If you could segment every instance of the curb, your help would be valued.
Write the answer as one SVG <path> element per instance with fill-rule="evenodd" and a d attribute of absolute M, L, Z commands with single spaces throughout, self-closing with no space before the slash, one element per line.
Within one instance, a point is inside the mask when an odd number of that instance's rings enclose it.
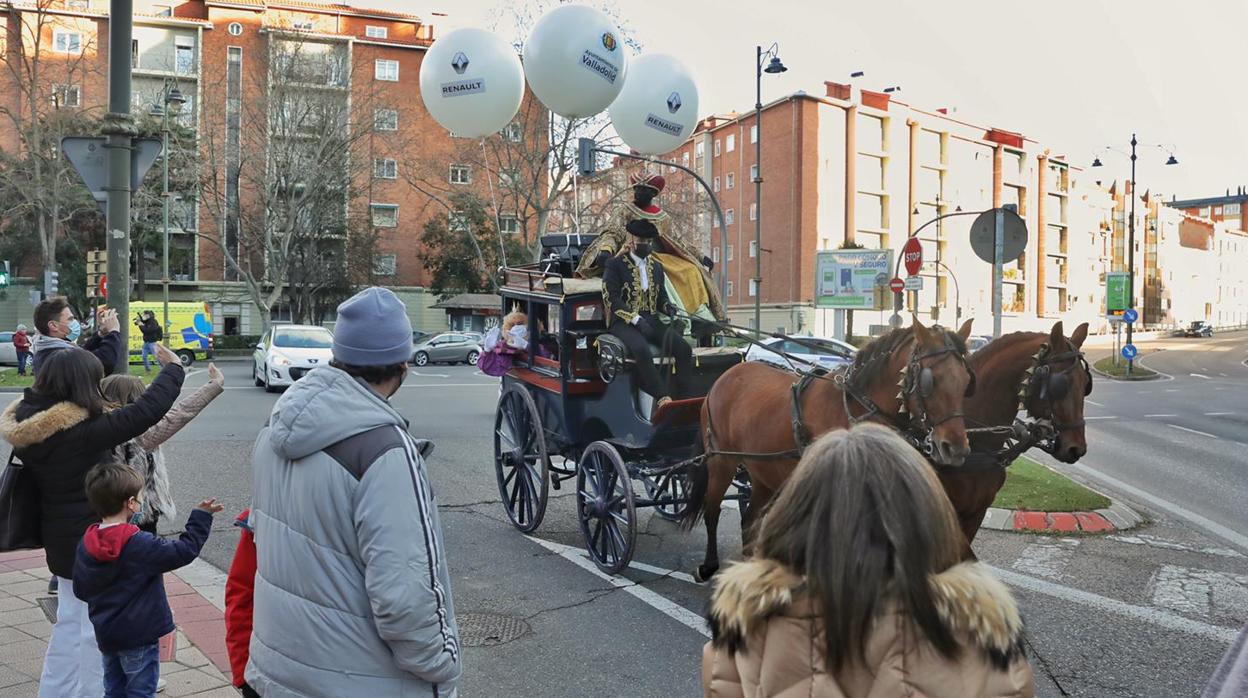
<path fill-rule="evenodd" d="M 1093 511 L 1067 512 L 1044 512 L 989 508 L 980 528 L 1031 533 L 1061 533 L 1107 534 L 1132 529 L 1144 523 L 1145 518 L 1122 502 L 1111 502 L 1110 507 Z"/>

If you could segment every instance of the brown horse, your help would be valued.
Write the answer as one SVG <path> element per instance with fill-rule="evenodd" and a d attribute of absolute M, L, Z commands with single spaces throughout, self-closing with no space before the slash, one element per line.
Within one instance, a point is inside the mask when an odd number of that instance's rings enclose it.
<path fill-rule="evenodd" d="M 970 547 L 987 511 L 1006 479 L 1006 465 L 993 456 L 1006 446 L 1004 436 L 974 432 L 977 427 L 1004 427 L 1012 425 L 1021 408 L 1034 420 L 1042 420 L 1057 436 L 1048 446 L 1056 458 L 1067 463 L 1077 462 L 1087 451 L 1083 412 L 1085 398 L 1092 390 L 1092 377 L 1080 350 L 1087 336 L 1088 324 L 1080 324 L 1069 339 L 1063 335 L 1063 323 L 1058 321 L 1048 333 L 1021 332 L 999 337 L 971 356 L 970 363 L 977 377 L 978 388 L 963 404 L 967 424 L 971 429 L 972 455 L 961 468 L 936 467 L 936 472 L 958 516 L 967 544 L 964 554 L 972 557 Z"/>
<path fill-rule="evenodd" d="M 960 464 L 970 450 L 962 413 L 962 400 L 972 387 L 972 374 L 964 356 L 972 322 L 968 320 L 957 333 L 936 326 L 927 329 L 915 319 L 910 328 L 892 330 L 861 349 L 848 371 L 809 379 L 758 361 L 735 365 L 715 382 L 702 407 L 701 427 L 704 462 L 689 469 L 690 503 L 681 521 L 687 529 L 704 516 L 708 535 L 705 560 L 694 573 L 699 581 L 709 579 L 718 568 L 717 529 L 722 500 L 741 464 L 749 472 L 751 488 L 749 503 L 741 512 L 743 539 L 748 539 L 750 522 L 794 471 L 805 441 L 864 420 L 882 422 L 899 430 L 939 462 L 955 466 Z"/>

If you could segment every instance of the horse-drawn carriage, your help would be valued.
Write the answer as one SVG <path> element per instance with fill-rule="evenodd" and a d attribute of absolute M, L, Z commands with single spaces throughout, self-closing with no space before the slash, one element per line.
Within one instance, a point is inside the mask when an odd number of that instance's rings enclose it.
<path fill-rule="evenodd" d="M 526 533 L 534 531 L 543 520 L 550 489 L 560 489 L 565 481 L 575 479 L 576 507 L 588 554 L 600 568 L 613 574 L 627 567 L 635 547 L 638 508 L 651 507 L 663 518 L 676 521 L 685 512 L 687 472 L 699 434 L 699 416 L 705 394 L 721 373 L 744 359 L 741 350 L 721 347 L 695 348 L 692 375 L 682 378 L 688 392 L 653 412 L 653 398 L 639 389 L 626 346 L 609 333 L 600 279 L 572 279 L 572 267 L 593 236 L 567 237 L 560 235 L 545 238 L 547 254 L 543 262 L 504 268 L 500 292 L 503 314 L 517 308 L 527 314 L 530 351 L 519 354 L 503 378 L 494 431 L 495 468 L 502 503 L 514 527 Z M 653 353 L 662 371 L 671 371 L 671 360 L 656 346 Z"/>

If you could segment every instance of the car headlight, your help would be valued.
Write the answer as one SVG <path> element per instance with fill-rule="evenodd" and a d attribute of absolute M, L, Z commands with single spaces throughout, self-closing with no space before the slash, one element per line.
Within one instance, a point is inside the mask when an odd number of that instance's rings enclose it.
<path fill-rule="evenodd" d="M 272 364 L 276 366 L 282 367 L 289 366 L 291 363 L 290 359 L 282 355 L 278 354 L 274 354 L 272 358 Z"/>

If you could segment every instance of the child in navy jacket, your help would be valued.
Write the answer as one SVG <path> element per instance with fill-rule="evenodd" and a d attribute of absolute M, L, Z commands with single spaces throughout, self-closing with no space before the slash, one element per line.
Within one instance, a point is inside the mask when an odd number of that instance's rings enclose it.
<path fill-rule="evenodd" d="M 161 575 L 193 562 L 209 535 L 213 514 L 224 509 L 212 499 L 205 500 L 191 513 L 184 533 L 174 542 L 144 532 L 128 521 L 140 510 L 145 478 L 127 464 L 111 463 L 94 466 L 84 479 L 89 502 L 104 521 L 89 527 L 77 549 L 73 576 L 76 595 L 86 602 L 104 664 L 105 698 L 155 697 L 159 671 L 158 640 L 175 628 Z"/>

